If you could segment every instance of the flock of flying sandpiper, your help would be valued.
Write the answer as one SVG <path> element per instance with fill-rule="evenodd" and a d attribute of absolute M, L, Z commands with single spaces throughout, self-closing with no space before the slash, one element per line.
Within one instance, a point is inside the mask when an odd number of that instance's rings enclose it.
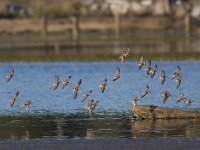
<path fill-rule="evenodd" d="M 145 70 L 148 76 L 149 74 L 153 80 L 155 74 L 157 71 L 157 65 L 151 67 L 151 60 L 147 61 L 145 61 L 144 56 L 142 56 L 137 64 L 138 71 L 139 70 L 143 67 L 142 66 L 146 65 L 144 70 Z M 179 88 L 182 80 L 181 69 L 178 65 L 175 71 L 172 76 L 172 80 L 175 80 L 177 90 Z M 192 102 L 192 99 L 188 99 L 185 97 L 183 92 L 181 92 L 179 97 L 176 102 L 177 103 L 181 102 L 182 100 L 185 104 L 185 108 L 189 106 Z M 91 100 L 86 104 L 86 110 L 91 114 L 97 105 L 99 101 Z M 80 79 L 77 83 L 73 89 L 74 99 L 76 99 L 81 85 L 82 79 Z M 166 90 L 160 93 L 160 94 L 163 100 L 163 103 L 166 103 L 167 99 L 172 95 L 169 91 Z M 123 63 L 124 59 L 128 57 L 131 53 L 130 49 L 128 49 L 122 53 L 119 58 L 121 59 L 121 64 Z M 55 75 L 54 81 L 53 83 L 54 91 L 59 87 L 60 81 L 58 75 Z M 107 85 L 107 78 L 105 78 L 101 83 L 99 86 L 102 93 L 104 93 L 105 90 Z M 166 74 L 164 70 L 162 70 L 159 78 L 161 82 L 162 86 L 165 82 L 166 77 Z M 150 93 L 150 89 L 148 85 L 146 85 L 141 95 L 141 98 L 145 97 L 146 95 Z M 116 72 L 113 78 L 113 81 L 115 81 L 121 77 L 120 73 L 120 69 L 121 68 L 117 67 Z M 14 104 L 19 94 L 18 90 L 15 95 L 11 98 L 10 102 L 10 106 L 11 108 Z M 69 84 L 71 79 L 71 75 L 69 75 L 67 79 L 62 82 L 62 87 L 63 89 Z M 32 104 L 32 102 L 28 100 L 27 100 L 22 103 L 22 107 L 23 107 L 27 110 L 30 105 Z M 139 99 L 138 96 L 134 96 L 132 100 L 129 102 L 132 102 L 132 106 L 134 107 L 136 106 Z M 14 69 L 12 69 L 7 76 L 7 83 L 11 80 L 14 75 Z M 92 95 L 92 89 L 91 91 L 87 92 L 83 95 L 83 100 L 81 101 L 84 101 L 89 97 Z"/>

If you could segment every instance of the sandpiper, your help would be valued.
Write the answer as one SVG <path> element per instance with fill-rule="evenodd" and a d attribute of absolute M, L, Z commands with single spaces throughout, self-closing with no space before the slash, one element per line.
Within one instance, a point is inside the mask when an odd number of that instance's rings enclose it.
<path fill-rule="evenodd" d="M 183 92 L 181 92 L 179 97 L 176 102 L 177 103 L 181 101 L 186 99 Z"/>
<path fill-rule="evenodd" d="M 63 90 L 64 88 L 65 87 L 68 85 L 69 82 L 70 84 L 71 76 L 70 74 L 67 79 L 63 81 L 62 86 Z"/>
<path fill-rule="evenodd" d="M 90 95 L 91 97 L 92 90 L 88 92 L 83 95 L 83 100 L 81 101 L 85 101 Z"/>
<path fill-rule="evenodd" d="M 162 69 L 161 74 L 159 78 L 161 81 L 162 86 L 163 85 L 165 81 L 166 75 L 164 69 L 163 71 Z"/>
<path fill-rule="evenodd" d="M 180 70 L 181 70 L 180 66 L 177 66 L 176 71 L 173 73 L 172 78 L 173 79 L 174 79 L 180 75 Z"/>
<path fill-rule="evenodd" d="M 59 77 L 56 75 L 55 74 L 53 86 L 54 86 L 54 91 L 57 89 L 60 83 L 59 81 Z"/>
<path fill-rule="evenodd" d="M 121 65 L 123 62 L 124 58 L 126 58 L 129 54 L 130 56 L 130 49 L 128 47 L 127 51 L 125 51 L 121 54 L 119 58 L 121 59 Z"/>
<path fill-rule="evenodd" d="M 163 104 L 164 102 L 164 105 L 167 100 L 171 95 L 171 93 L 167 91 L 164 91 L 159 94 L 161 95 L 163 99 Z"/>
<path fill-rule="evenodd" d="M 137 65 L 138 69 L 139 71 L 144 64 L 145 64 L 144 60 L 144 56 L 143 55 L 140 59 L 140 60 Z"/>
<path fill-rule="evenodd" d="M 107 84 L 107 78 L 105 78 L 102 82 L 99 87 L 100 87 L 102 94 L 105 90 L 105 88 Z"/>
<path fill-rule="evenodd" d="M 146 64 L 145 70 L 148 76 L 150 74 L 151 66 L 151 60 L 149 60 Z"/>
<path fill-rule="evenodd" d="M 113 81 L 116 81 L 119 77 L 120 79 L 120 68 L 118 66 L 115 74 L 113 78 Z"/>
<path fill-rule="evenodd" d="M 154 66 L 154 67 L 150 69 L 151 78 L 153 78 L 157 70 L 157 65 Z"/>
<path fill-rule="evenodd" d="M 136 96 L 134 96 L 132 100 L 129 102 L 132 102 L 132 106 L 135 107 L 137 105 L 138 97 Z"/>
<path fill-rule="evenodd" d="M 14 104 L 16 100 L 18 95 L 19 95 L 19 91 L 17 91 L 15 95 L 14 95 L 10 101 L 10 106 L 11 108 Z"/>
<path fill-rule="evenodd" d="M 12 69 L 7 76 L 7 82 L 9 82 L 12 78 L 14 75 L 14 69 Z"/>
<path fill-rule="evenodd" d="M 150 92 L 149 86 L 147 84 L 146 87 L 145 87 L 141 96 L 141 98 L 142 98 Z"/>
<path fill-rule="evenodd" d="M 89 112 L 91 114 L 97 105 L 97 104 L 99 101 L 94 102 L 94 100 L 91 100 L 88 104 L 87 102 L 86 108 L 88 113 Z"/>
<path fill-rule="evenodd" d="M 185 109 L 186 108 L 193 102 L 192 99 L 189 99 L 183 103 L 187 104 L 185 105 Z"/>
<path fill-rule="evenodd" d="M 78 91 L 80 87 L 82 80 L 81 78 L 76 85 L 73 90 L 74 95 L 74 99 L 76 99 L 78 94 Z"/>
<path fill-rule="evenodd" d="M 180 86 L 182 80 L 182 76 L 178 75 L 180 76 L 177 76 L 175 81 L 176 85 L 177 90 Z"/>
<path fill-rule="evenodd" d="M 28 108 L 32 103 L 33 102 L 26 100 L 28 101 L 24 101 L 22 104 L 22 108 L 23 106 L 27 111 L 28 109 Z"/>

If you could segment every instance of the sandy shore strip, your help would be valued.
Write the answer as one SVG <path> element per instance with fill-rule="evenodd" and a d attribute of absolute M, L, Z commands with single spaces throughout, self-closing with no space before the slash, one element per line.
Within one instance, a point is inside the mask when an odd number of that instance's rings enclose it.
<path fill-rule="evenodd" d="M 158 149 L 167 150 L 179 150 L 177 149 L 186 150 L 195 150 L 199 149 L 200 145 L 200 138 L 156 138 L 134 139 L 125 139 L 121 138 L 123 139 L 77 139 L 55 140 L 46 140 L 48 139 L 40 140 L 26 140 L 28 141 L 22 140 L 16 141 L 12 140 L 0 141 L 0 150 L 56 150 L 54 149 L 61 150 L 95 150 L 135 150 L 154 150 Z"/>

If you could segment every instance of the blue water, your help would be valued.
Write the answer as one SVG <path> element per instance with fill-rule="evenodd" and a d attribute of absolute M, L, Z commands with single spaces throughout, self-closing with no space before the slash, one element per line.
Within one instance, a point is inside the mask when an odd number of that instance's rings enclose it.
<path fill-rule="evenodd" d="M 0 114 L 4 114 L 5 112 L 21 111 L 20 106 L 24 100 L 31 100 L 33 103 L 29 110 L 30 112 L 45 111 L 49 112 L 68 113 L 85 112 L 85 104 L 82 100 L 82 94 L 91 90 L 93 91 L 92 96 L 88 99 L 100 100 L 99 104 L 95 111 L 100 111 L 123 112 L 129 111 L 131 105 L 130 101 L 134 95 L 140 97 L 144 88 L 148 83 L 151 93 L 147 95 L 142 99 L 139 100 L 138 104 L 150 104 L 168 107 L 177 107 L 184 108 L 184 103 L 175 104 L 180 92 L 184 92 L 187 98 L 191 98 L 193 102 L 190 108 L 200 108 L 200 96 L 199 92 L 200 86 L 200 62 L 182 61 L 184 62 L 153 62 L 152 65 L 158 64 L 158 70 L 153 80 L 149 77 L 143 69 L 137 70 L 136 62 L 126 62 L 121 65 L 119 62 L 85 62 L 59 63 L 61 62 L 53 63 L 1 63 L 0 80 L 1 84 L 0 89 L 1 93 L 0 100 L 1 110 Z M 53 82 L 55 74 L 59 76 L 61 82 L 69 75 L 72 75 L 71 83 L 63 90 L 60 83 L 60 87 L 55 91 L 53 89 Z M 178 64 L 181 68 L 183 79 L 180 87 L 177 91 L 174 80 L 171 80 L 172 75 Z M 169 99 L 166 104 L 162 104 L 162 98 L 159 93 L 166 89 L 171 92 L 172 95 Z M 74 100 L 72 90 L 79 79 L 82 79 L 82 83 L 78 95 L 77 99 Z M 99 87 L 100 84 L 104 78 L 108 78 L 108 84 L 106 88 L 105 93 L 101 94 Z M 121 79 L 114 82 L 112 80 L 117 66 L 121 67 Z M 10 108 L 9 101 L 16 91 L 20 92 L 17 100 L 13 108 Z M 165 84 L 161 85 L 159 78 L 162 68 L 166 71 L 167 76 Z M 16 70 L 14 76 L 7 84 L 6 81 L 6 74 L 12 69 Z"/>
<path fill-rule="evenodd" d="M 175 104 L 180 92 L 184 92 L 185 96 L 192 99 L 193 103 L 187 108 L 191 110 L 200 110 L 200 96 L 199 92 L 200 86 L 200 61 L 180 61 L 176 62 L 160 61 L 153 61 L 151 66 L 158 65 L 158 70 L 153 80 L 145 73 L 144 66 L 141 70 L 137 70 L 137 62 L 125 62 L 121 64 L 118 62 L 68 62 L 16 63 L 1 63 L 0 68 L 0 110 L 1 120 L 0 130 L 5 135 L 0 139 L 12 139 L 13 133 L 9 132 L 11 127 L 16 135 L 19 135 L 14 139 L 22 139 L 21 132 L 25 133 L 26 130 L 29 134 L 29 138 L 46 138 L 59 137 L 57 132 L 58 128 L 56 127 L 60 122 L 62 130 L 61 138 L 72 137 L 85 137 L 86 130 L 93 131 L 97 137 L 130 137 L 165 136 L 164 133 L 174 131 L 167 136 L 179 136 L 200 137 L 200 129 L 199 122 L 188 122 L 181 124 L 183 131 L 174 127 L 165 127 L 161 126 L 153 128 L 150 126 L 145 127 L 146 130 L 137 128 L 133 131 L 132 125 L 130 126 L 126 119 L 131 116 L 130 111 L 131 104 L 130 101 L 135 95 L 140 97 L 144 88 L 148 83 L 151 93 L 138 101 L 138 104 L 149 104 L 172 108 L 176 107 L 184 109 L 184 103 Z M 72 76 L 71 83 L 63 90 L 60 85 L 56 91 L 53 90 L 53 83 L 55 74 L 59 76 L 61 83 L 68 75 Z M 175 81 L 171 79 L 173 73 L 178 65 L 182 68 L 181 72 L 183 80 L 179 89 L 176 89 Z M 99 100 L 98 106 L 96 108 L 93 115 L 86 113 L 85 105 L 90 99 Z M 74 99 L 72 90 L 80 78 L 82 82 L 77 99 Z M 165 90 L 170 91 L 172 95 L 164 105 L 162 102 L 162 98 L 159 93 Z M 166 71 L 167 78 L 165 84 L 161 85 L 159 78 L 162 68 Z M 18 90 L 20 93 L 13 107 L 11 109 L 8 102 Z M 106 77 L 108 80 L 108 84 L 103 95 L 100 90 L 99 85 Z M 121 68 L 121 78 L 114 82 L 112 80 L 116 70 L 116 66 Z M 21 103 L 26 100 L 34 102 L 27 111 L 21 107 Z M 82 95 L 91 90 L 93 91 L 91 98 L 82 103 Z M 15 70 L 14 76 L 7 84 L 6 76 L 11 69 Z M 185 131 L 189 128 L 193 134 L 187 135 Z M 40 132 L 35 136 L 35 128 Z M 44 128 L 49 130 L 43 132 Z M 18 127 L 18 129 L 13 129 Z"/>

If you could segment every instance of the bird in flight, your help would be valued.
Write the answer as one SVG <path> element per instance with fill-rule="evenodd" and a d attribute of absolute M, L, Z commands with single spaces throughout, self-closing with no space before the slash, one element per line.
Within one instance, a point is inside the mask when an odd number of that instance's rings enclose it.
<path fill-rule="evenodd" d="M 69 84 L 71 79 L 71 75 L 69 75 L 67 79 L 63 81 L 62 86 L 63 89 Z"/>
<path fill-rule="evenodd" d="M 162 86 L 163 85 L 165 81 L 166 77 L 165 71 L 163 70 L 162 69 L 161 74 L 159 78 L 161 81 Z"/>
<path fill-rule="evenodd" d="M 147 95 L 150 91 L 149 86 L 147 84 L 146 87 L 145 87 L 141 96 L 141 98 L 142 98 Z"/>
<path fill-rule="evenodd" d="M 28 108 L 32 103 L 33 102 L 26 100 L 28 101 L 24 101 L 22 104 L 22 108 L 23 106 L 27 111 L 28 109 Z"/>
<path fill-rule="evenodd" d="M 144 57 L 143 55 L 140 59 L 140 60 L 137 65 L 139 71 L 141 68 L 141 67 L 145 64 Z"/>
<path fill-rule="evenodd" d="M 173 73 L 172 78 L 173 79 L 174 79 L 180 75 L 181 68 L 179 67 L 181 66 L 177 66 L 176 71 Z"/>
<path fill-rule="evenodd" d="M 83 100 L 81 101 L 85 101 L 90 95 L 91 97 L 92 91 L 92 90 L 88 92 L 83 95 Z"/>
<path fill-rule="evenodd" d="M 113 81 L 115 81 L 121 77 L 120 74 L 120 68 L 118 66 L 115 74 L 113 78 Z"/>
<path fill-rule="evenodd" d="M 54 91 L 57 89 L 60 83 L 59 81 L 59 77 L 56 75 L 55 74 L 53 86 L 54 86 Z"/>
<path fill-rule="evenodd" d="M 18 95 L 19 95 L 19 91 L 17 91 L 15 95 L 10 99 L 10 107 L 14 107 L 13 106 L 16 100 Z"/>
<path fill-rule="evenodd" d="M 97 105 L 97 103 L 100 101 L 96 101 L 96 102 L 93 100 L 91 100 L 91 101 L 87 103 L 86 108 L 88 113 L 89 112 L 91 114 Z"/>
<path fill-rule="evenodd" d="M 127 51 L 124 51 L 119 57 L 121 60 L 121 65 L 123 63 L 124 59 L 125 58 L 129 56 L 130 54 L 130 49 L 128 47 Z"/>
<path fill-rule="evenodd" d="M 106 85 L 107 85 L 107 78 L 105 78 L 102 82 L 99 87 L 100 87 L 102 93 L 104 93 Z"/>
<path fill-rule="evenodd" d="M 80 79 L 75 86 L 73 90 L 74 95 L 74 99 L 76 99 L 78 94 L 78 90 L 80 89 L 80 84 L 81 86 L 82 79 Z"/>
<path fill-rule="evenodd" d="M 160 93 L 160 94 L 163 99 L 163 100 L 164 105 L 167 100 L 171 95 L 171 93 L 167 91 L 164 91 Z"/>
<path fill-rule="evenodd" d="M 9 82 L 12 78 L 14 75 L 14 69 L 13 69 L 8 73 L 7 78 L 7 82 Z"/>

